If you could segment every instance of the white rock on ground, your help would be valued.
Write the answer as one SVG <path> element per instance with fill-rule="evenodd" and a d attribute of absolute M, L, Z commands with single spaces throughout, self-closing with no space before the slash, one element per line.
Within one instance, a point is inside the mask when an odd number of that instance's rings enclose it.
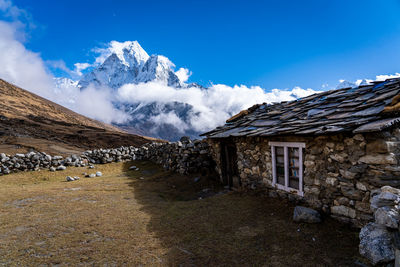
<path fill-rule="evenodd" d="M 99 171 L 95 173 L 97 174 L 96 175 L 97 177 L 101 177 L 102 175 L 103 174 Z"/>
<path fill-rule="evenodd" d="M 294 210 L 293 219 L 296 222 L 316 223 L 322 222 L 321 221 L 321 217 L 318 211 L 306 207 L 300 206 L 296 206 Z"/>
<path fill-rule="evenodd" d="M 380 263 L 384 263 L 392 261 L 395 257 L 394 250 L 392 243 L 392 234 L 388 231 L 386 227 L 375 223 L 369 223 L 361 229 L 359 236 L 360 240 L 359 250 L 360 254 L 368 259 L 375 265 Z"/>
<path fill-rule="evenodd" d="M 60 166 L 59 166 L 55 169 L 59 171 L 61 170 L 65 170 L 66 168 L 66 167 L 62 165 Z"/>
<path fill-rule="evenodd" d="M 70 182 L 71 181 L 75 181 L 75 179 L 70 176 L 67 176 L 66 179 L 66 181 Z"/>

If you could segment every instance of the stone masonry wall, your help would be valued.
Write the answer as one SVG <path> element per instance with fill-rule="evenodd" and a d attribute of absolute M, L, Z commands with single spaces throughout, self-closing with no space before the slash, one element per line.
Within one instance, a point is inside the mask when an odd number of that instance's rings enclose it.
<path fill-rule="evenodd" d="M 109 149 L 98 149 L 85 151 L 80 155 L 74 155 L 66 157 L 58 156 L 52 156 L 43 152 L 30 152 L 25 154 L 7 155 L 3 153 L 0 154 L 0 175 L 8 174 L 13 172 L 22 171 L 36 171 L 42 169 L 50 169 L 51 171 L 62 170 L 69 166 L 81 167 L 93 164 L 103 164 L 131 160 L 149 160 L 161 165 L 167 170 L 177 171 L 182 174 L 196 173 L 200 172 L 205 173 L 209 173 L 210 169 L 214 169 L 214 163 L 209 153 L 209 147 L 207 142 L 199 140 L 192 141 L 183 137 L 181 141 L 172 143 L 152 143 L 146 144 L 140 147 L 124 147 Z"/>
<path fill-rule="evenodd" d="M 288 197 L 293 200 L 306 203 L 310 206 L 320 210 L 343 222 L 347 222 L 360 226 L 373 219 L 369 201 L 372 192 L 385 185 L 400 187 L 400 168 L 398 164 L 400 160 L 400 132 L 397 128 L 393 130 L 374 134 L 360 134 L 349 136 L 344 135 L 322 136 L 313 138 L 307 137 L 294 137 L 268 138 L 255 137 L 251 138 L 236 138 L 232 139 L 237 149 L 238 167 L 243 189 L 265 191 L 272 196 Z M 272 167 L 271 150 L 268 141 L 293 142 L 304 142 L 306 146 L 304 157 L 304 197 L 293 195 L 277 189 L 272 186 Z M 217 172 L 221 174 L 219 158 L 220 158 L 220 145 L 218 140 L 209 140 L 211 147 L 211 154 L 217 163 Z"/>

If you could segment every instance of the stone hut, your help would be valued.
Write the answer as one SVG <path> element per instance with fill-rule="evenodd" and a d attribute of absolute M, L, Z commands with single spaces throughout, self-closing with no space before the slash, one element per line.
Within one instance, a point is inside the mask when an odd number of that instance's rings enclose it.
<path fill-rule="evenodd" d="M 356 88 L 345 88 L 312 95 L 298 100 L 273 104 L 259 104 L 241 112 L 228 120 L 225 125 L 203 134 L 208 140 L 222 182 L 226 185 L 243 190 L 255 190 L 264 191 L 272 196 L 280 196 L 303 202 L 340 220 L 360 226 L 373 219 L 370 207 L 370 199 L 381 186 L 388 185 L 400 188 L 400 131 L 399 127 L 400 117 L 400 79 L 390 79 L 382 82 L 376 82 Z"/>

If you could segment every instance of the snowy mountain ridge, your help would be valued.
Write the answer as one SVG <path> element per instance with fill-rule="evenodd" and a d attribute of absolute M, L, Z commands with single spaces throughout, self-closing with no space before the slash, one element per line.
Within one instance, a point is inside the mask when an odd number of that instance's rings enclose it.
<path fill-rule="evenodd" d="M 173 69 L 175 66 L 168 58 L 158 55 L 149 56 L 145 50 L 140 45 L 137 41 L 128 41 L 121 43 L 113 41 L 108 51 L 109 54 L 99 66 L 90 72 L 83 75 L 83 77 L 79 80 L 78 85 L 81 88 L 85 88 L 92 84 L 95 86 L 107 86 L 116 89 L 125 84 L 137 84 L 143 82 L 156 81 L 171 86 L 177 87 L 181 86 L 181 82 Z"/>

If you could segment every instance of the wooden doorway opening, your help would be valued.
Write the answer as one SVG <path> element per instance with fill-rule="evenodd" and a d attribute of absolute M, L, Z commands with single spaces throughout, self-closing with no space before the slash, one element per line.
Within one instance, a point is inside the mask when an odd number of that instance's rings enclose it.
<path fill-rule="evenodd" d="M 236 146 L 234 142 L 222 141 L 221 144 L 221 165 L 223 184 L 231 188 L 237 188 L 241 187 L 241 182 L 238 170 L 237 163 L 237 151 Z"/>

